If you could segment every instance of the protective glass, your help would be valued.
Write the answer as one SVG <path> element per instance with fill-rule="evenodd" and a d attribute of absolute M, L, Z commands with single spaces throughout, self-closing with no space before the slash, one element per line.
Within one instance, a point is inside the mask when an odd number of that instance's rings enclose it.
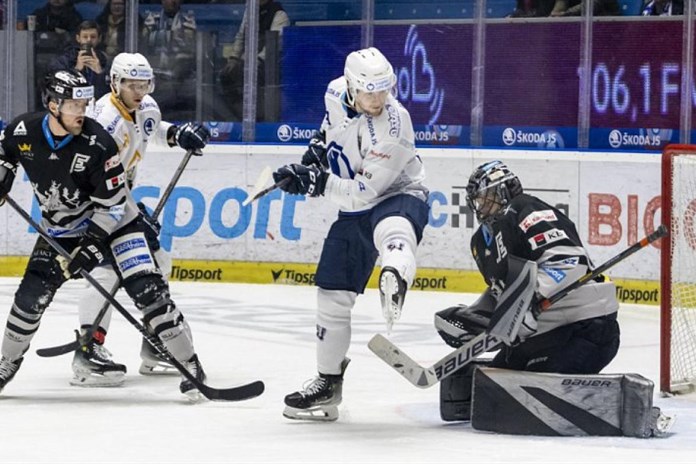
<path fill-rule="evenodd" d="M 59 111 L 67 115 L 76 116 L 84 116 L 86 112 L 89 102 L 89 100 L 85 99 L 77 99 L 75 100 L 71 99 L 69 100 L 63 100 L 59 107 Z"/>

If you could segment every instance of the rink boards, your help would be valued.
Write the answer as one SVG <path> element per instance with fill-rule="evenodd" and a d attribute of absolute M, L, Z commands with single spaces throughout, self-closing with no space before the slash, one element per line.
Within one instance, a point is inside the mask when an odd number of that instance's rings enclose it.
<path fill-rule="evenodd" d="M 518 174 L 526 191 L 565 211 L 578 226 L 578 231 L 596 263 L 605 261 L 654 229 L 660 221 L 660 156 L 653 154 L 437 148 L 418 150 L 426 168 L 431 208 L 429 224 L 418 252 L 419 271 L 414 288 L 424 290 L 476 292 L 484 288 L 468 249 L 470 239 L 476 225 L 473 215 L 466 206 L 465 188 L 469 174 L 482 161 L 501 158 Z M 176 280 L 203 281 L 311 284 L 325 234 L 336 214 L 336 208 L 327 201 L 289 195 L 277 190 L 249 206 L 241 206 L 263 168 L 298 161 L 305 147 L 293 145 L 213 145 L 206 149 L 205 157 L 191 160 L 161 217 L 163 247 L 172 251 L 175 260 L 172 278 Z M 621 301 L 648 304 L 658 303 L 659 243 L 615 267 L 609 274 L 617 283 Z M 0 275 L 19 275 L 37 235 L 9 208 L 0 208 Z M 182 151 L 152 146 L 141 165 L 134 197 L 153 207 L 181 159 Z M 39 211 L 25 176 L 19 173 L 13 189 L 12 196 L 38 217 Z"/>

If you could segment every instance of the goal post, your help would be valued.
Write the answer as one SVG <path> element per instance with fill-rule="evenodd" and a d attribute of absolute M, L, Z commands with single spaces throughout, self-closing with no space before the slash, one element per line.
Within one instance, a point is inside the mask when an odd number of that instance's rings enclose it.
<path fill-rule="evenodd" d="M 662 241 L 661 256 L 660 379 L 660 391 L 667 393 L 686 393 L 694 390 L 696 386 L 696 145 L 668 145 L 662 152 L 661 199 L 662 223 L 668 227 L 670 234 Z"/>

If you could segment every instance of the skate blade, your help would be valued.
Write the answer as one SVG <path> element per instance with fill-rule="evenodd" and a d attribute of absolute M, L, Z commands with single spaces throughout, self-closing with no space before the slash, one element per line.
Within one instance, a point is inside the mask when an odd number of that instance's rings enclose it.
<path fill-rule="evenodd" d="M 668 415 L 661 412 L 656 421 L 656 425 L 653 431 L 653 436 L 657 438 L 662 438 L 668 436 L 671 429 L 676 421 L 676 415 Z"/>
<path fill-rule="evenodd" d="M 161 376 L 180 375 L 179 371 L 171 364 L 163 363 L 150 363 L 142 362 L 138 372 L 142 375 L 151 376 Z"/>
<path fill-rule="evenodd" d="M 92 373 L 86 374 L 75 374 L 70 381 L 70 385 L 87 388 L 105 388 L 118 387 L 123 385 L 125 381 L 125 375 L 122 373 L 113 373 L 98 374 Z"/>
<path fill-rule="evenodd" d="M 289 419 L 298 420 L 324 422 L 336 421 L 339 415 L 337 406 L 329 406 L 325 405 L 306 409 L 302 409 L 286 406 L 283 412 L 283 416 Z"/>
<path fill-rule="evenodd" d="M 199 403 L 205 400 L 206 399 L 204 395 L 202 395 L 200 391 L 196 389 L 193 389 L 183 393 L 189 402 L 194 403 Z"/>
<path fill-rule="evenodd" d="M 401 313 L 401 309 L 400 305 L 394 302 L 394 296 L 398 294 L 399 290 L 399 284 L 395 275 L 390 272 L 386 272 L 381 276 L 380 285 L 380 292 L 383 316 L 385 319 L 387 326 L 387 333 L 391 332 L 393 325 L 400 317 Z"/>

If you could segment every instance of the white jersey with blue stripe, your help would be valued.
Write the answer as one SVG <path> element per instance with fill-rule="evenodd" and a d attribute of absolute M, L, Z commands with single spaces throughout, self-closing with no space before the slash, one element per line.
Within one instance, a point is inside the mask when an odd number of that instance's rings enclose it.
<path fill-rule="evenodd" d="M 421 184 L 425 176 L 423 164 L 416 152 L 414 131 L 409 113 L 392 95 L 388 96 L 383 110 L 379 116 L 371 116 L 357 113 L 346 104 L 346 81 L 343 76 L 330 82 L 325 95 L 326 112 L 321 130 L 326 134 L 327 154 L 330 173 L 324 194 L 344 212 L 358 212 L 368 210 L 385 199 L 398 194 L 409 194 L 426 201 L 429 190 Z"/>

